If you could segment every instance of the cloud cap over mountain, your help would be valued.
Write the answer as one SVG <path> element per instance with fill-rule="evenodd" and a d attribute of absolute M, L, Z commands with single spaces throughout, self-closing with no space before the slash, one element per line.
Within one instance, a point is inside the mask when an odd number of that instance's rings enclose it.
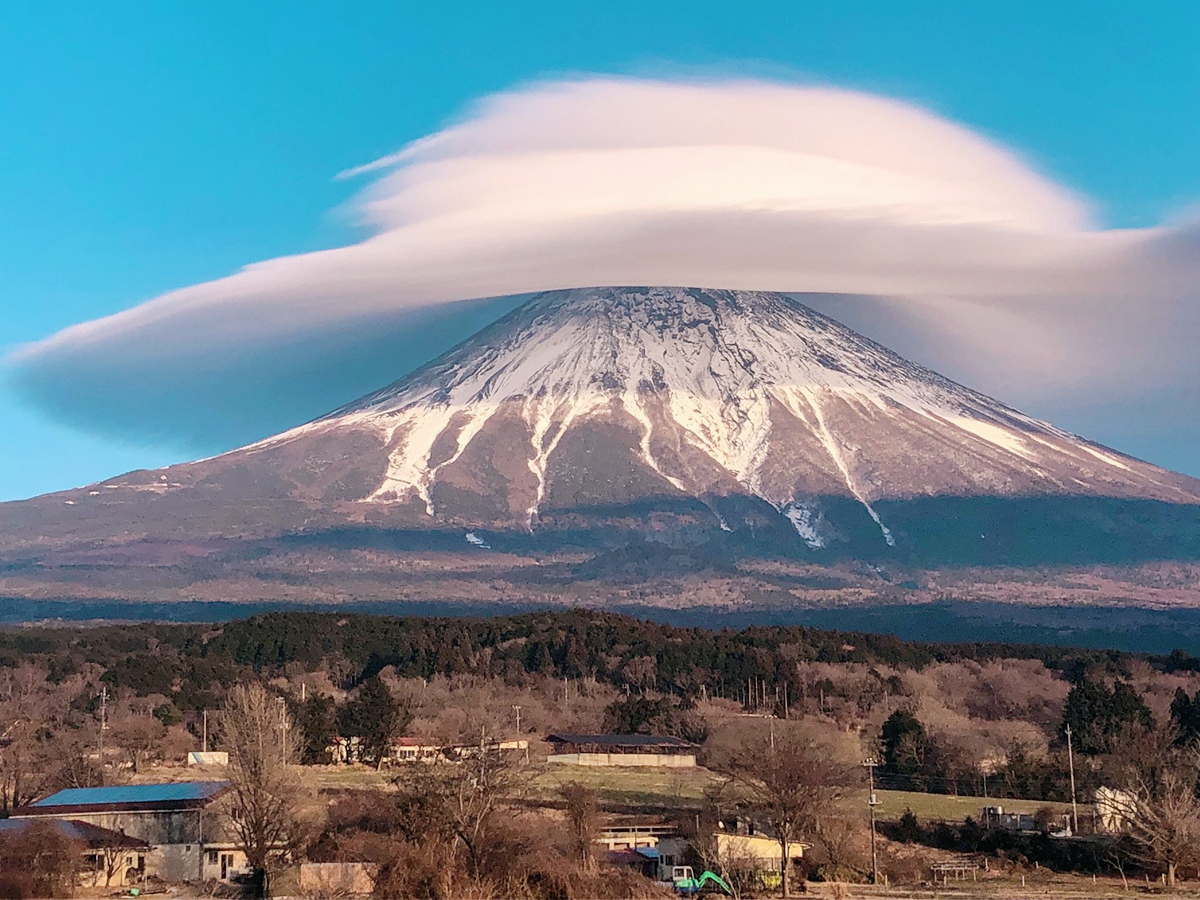
<path fill-rule="evenodd" d="M 484 100 L 458 123 L 358 172 L 381 174 L 355 201 L 373 236 L 354 246 L 257 263 L 223 279 L 174 291 L 115 316 L 75 326 L 13 355 L 9 375 L 18 388 L 48 412 L 108 433 L 169 437 L 206 450 L 233 446 L 291 426 L 381 385 L 433 357 L 520 302 L 509 295 L 590 285 L 660 284 L 824 294 L 806 302 L 923 362 L 1046 416 L 1068 405 L 1164 418 L 1148 397 L 1177 395 L 1200 376 L 1193 345 L 1200 328 L 1200 229 L 1190 226 L 1104 232 L 1089 220 L 1087 204 L 980 135 L 906 103 L 852 91 L 751 81 L 674 82 L 596 78 L 539 84 Z"/>

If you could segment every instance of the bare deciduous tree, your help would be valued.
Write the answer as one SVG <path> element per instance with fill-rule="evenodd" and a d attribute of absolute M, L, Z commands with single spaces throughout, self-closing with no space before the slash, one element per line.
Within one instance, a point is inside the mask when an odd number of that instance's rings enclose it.
<path fill-rule="evenodd" d="M 559 789 L 566 805 L 566 813 L 572 852 L 585 874 L 592 874 L 596 868 L 595 851 L 595 843 L 599 829 L 600 821 L 596 792 L 575 780 L 566 783 Z"/>
<path fill-rule="evenodd" d="M 1143 862 L 1164 867 L 1168 888 L 1175 888 L 1180 867 L 1200 867 L 1200 800 L 1197 796 L 1197 778 L 1200 773 L 1200 762 L 1195 751 L 1188 751 L 1188 758 L 1160 771 L 1153 781 L 1143 775 L 1136 776 L 1126 785 L 1127 809 L 1122 811 L 1132 839 Z"/>
<path fill-rule="evenodd" d="M 118 718 L 109 725 L 109 732 L 112 743 L 120 749 L 134 773 L 139 773 L 148 761 L 160 755 L 166 728 L 159 719 L 151 715 L 130 712 Z"/>
<path fill-rule="evenodd" d="M 49 822 L 35 821 L 28 827 L 0 843 L 0 897 L 73 897 L 75 891 L 82 845 L 67 838 L 63 830 Z"/>
<path fill-rule="evenodd" d="M 46 672 L 35 666 L 23 664 L 15 668 L 0 668 L 0 811 L 23 805 L 44 791 L 55 755 L 49 738 L 61 723 L 61 716 L 70 699 L 48 682 Z"/>
<path fill-rule="evenodd" d="M 101 849 L 99 854 L 105 878 L 105 888 L 110 887 L 114 876 L 123 869 L 124 860 L 129 853 L 129 848 L 119 845 L 107 845 Z"/>
<path fill-rule="evenodd" d="M 836 872 L 861 871 L 870 865 L 869 833 L 861 815 L 823 815 L 816 824 L 814 835 L 816 842 L 823 851 L 831 869 Z"/>
<path fill-rule="evenodd" d="M 230 693 L 222 712 L 221 725 L 224 744 L 229 753 L 228 772 L 233 791 L 227 821 L 253 873 L 252 886 L 258 897 L 269 896 L 271 870 L 294 853 L 301 837 L 301 821 L 299 811 L 304 792 L 292 767 L 301 743 L 286 709 L 259 684 L 236 685 Z"/>
<path fill-rule="evenodd" d="M 750 742 L 731 761 L 732 771 L 744 794 L 747 812 L 757 821 L 771 830 L 780 844 L 781 856 L 781 896 L 790 897 L 790 864 L 792 848 L 805 837 L 816 834 L 820 818 L 830 814 L 858 777 L 857 767 L 846 763 L 834 747 L 822 737 L 803 728 L 780 726 L 772 735 Z"/>
<path fill-rule="evenodd" d="M 481 870 L 485 851 L 495 834 L 504 825 L 502 813 L 506 800 L 516 795 L 529 776 L 524 765 L 481 739 L 480 747 L 457 763 L 405 767 L 394 781 L 401 809 L 412 811 L 404 816 L 410 821 L 406 830 L 454 837 L 466 852 L 468 872 L 476 878 Z"/>
<path fill-rule="evenodd" d="M 704 804 L 700 813 L 684 820 L 682 832 L 689 836 L 703 866 L 718 873 L 731 888 L 735 899 L 751 894 L 761 885 L 761 866 L 745 846 L 734 843 L 723 844 L 715 837 L 727 813 L 732 815 L 737 801 L 736 792 L 737 784 L 728 766 L 718 764 L 717 769 L 723 777 L 704 788 Z"/>

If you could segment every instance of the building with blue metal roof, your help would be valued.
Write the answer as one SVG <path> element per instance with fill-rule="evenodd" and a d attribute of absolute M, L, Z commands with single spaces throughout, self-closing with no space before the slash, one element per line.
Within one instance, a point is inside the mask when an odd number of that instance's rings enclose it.
<path fill-rule="evenodd" d="M 57 815 L 74 810 L 85 809 L 98 812 L 113 809 L 193 808 L 208 804 L 230 788 L 229 781 L 192 781 L 158 784 L 138 784 L 85 788 L 65 789 L 37 801 L 13 814 L 22 816 Z"/>
<path fill-rule="evenodd" d="M 128 835 L 147 843 L 151 848 L 146 857 L 146 872 L 169 882 L 228 880 L 245 868 L 245 858 L 228 832 L 228 810 L 222 800 L 231 790 L 229 781 L 188 781 L 151 784 L 135 784 L 62 790 L 11 812 L 13 821 L 46 820 L 73 821 Z"/>

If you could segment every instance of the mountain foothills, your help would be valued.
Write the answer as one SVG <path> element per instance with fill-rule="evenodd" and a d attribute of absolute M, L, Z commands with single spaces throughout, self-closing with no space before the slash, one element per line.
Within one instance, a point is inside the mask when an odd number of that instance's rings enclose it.
<path fill-rule="evenodd" d="M 1173 603 L 1200 599 L 1200 481 L 1134 459 L 1044 423 L 916 365 L 785 295 L 677 288 L 596 288 L 542 293 L 438 359 L 373 394 L 282 435 L 213 458 L 0 506 L 0 592 L 16 597 L 65 598 L 135 597 L 317 601 L 392 598 L 522 602 L 580 602 L 580 582 L 596 584 L 589 597 L 699 605 L 753 602 L 764 591 L 813 601 L 812 591 L 902 584 L 937 595 L 948 571 L 990 567 L 984 582 L 1013 581 L 1013 569 L 1071 566 L 1070 574 L 1045 576 L 1069 592 L 1090 577 L 1091 598 Z M 707 572 L 722 574 L 684 591 L 680 582 Z"/>

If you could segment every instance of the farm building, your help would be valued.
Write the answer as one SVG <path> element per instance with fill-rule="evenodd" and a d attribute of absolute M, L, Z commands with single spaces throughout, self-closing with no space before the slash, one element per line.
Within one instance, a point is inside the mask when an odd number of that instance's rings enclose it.
<path fill-rule="evenodd" d="M 481 751 L 489 755 L 509 753 L 524 753 L 527 758 L 529 745 L 527 739 L 502 740 L 488 740 L 483 743 L 459 743 L 440 745 L 431 745 L 423 744 L 415 739 L 401 738 L 393 744 L 391 761 L 398 762 L 422 761 L 429 762 L 448 762 L 455 763 L 478 757 Z"/>
<path fill-rule="evenodd" d="M 245 857 L 225 831 L 225 812 L 219 806 L 221 798 L 231 790 L 227 781 L 193 781 L 176 783 L 131 785 L 63 790 L 12 812 L 12 820 L 54 820 L 75 822 L 130 836 L 148 845 L 142 865 L 144 873 L 171 882 L 202 880 L 229 880 L 245 867 Z"/>
<path fill-rule="evenodd" d="M 700 849 L 695 836 L 680 836 L 677 826 L 662 817 L 622 816 L 605 823 L 595 844 L 604 850 L 607 862 L 637 869 L 655 880 L 670 880 L 675 866 L 688 864 L 689 858 L 694 858 L 693 849 Z M 711 833 L 705 850 L 721 866 L 727 868 L 755 869 L 759 872 L 764 884 L 778 884 L 782 859 L 780 843 L 776 837 L 746 821 L 736 821 Z M 788 847 L 789 864 L 798 864 L 811 844 L 801 841 L 792 841 Z"/>
<path fill-rule="evenodd" d="M 460 762 L 478 754 L 481 745 L 477 743 L 445 744 L 430 744 L 412 737 L 401 737 L 392 741 L 384 764 L 416 762 Z M 360 737 L 335 737 L 325 751 L 333 764 L 355 764 L 363 762 L 364 748 Z M 489 740 L 482 747 L 488 752 L 521 752 L 528 755 L 529 744 L 525 738 L 505 741 Z"/>
<path fill-rule="evenodd" d="M 782 864 L 781 844 L 774 835 L 740 822 L 731 826 L 731 830 L 722 829 L 712 832 L 708 850 L 717 864 L 724 869 L 752 869 L 758 872 L 762 885 L 772 888 L 779 883 Z M 684 864 L 689 845 L 695 846 L 695 841 L 676 836 L 661 838 L 658 843 L 659 879 L 666 879 L 674 866 Z M 798 865 L 811 844 L 803 841 L 789 842 L 787 857 L 791 866 Z"/>
<path fill-rule="evenodd" d="M 696 745 L 676 737 L 638 734 L 613 735 L 555 734 L 546 737 L 553 750 L 547 760 L 553 762 L 589 766 L 696 767 Z"/>

